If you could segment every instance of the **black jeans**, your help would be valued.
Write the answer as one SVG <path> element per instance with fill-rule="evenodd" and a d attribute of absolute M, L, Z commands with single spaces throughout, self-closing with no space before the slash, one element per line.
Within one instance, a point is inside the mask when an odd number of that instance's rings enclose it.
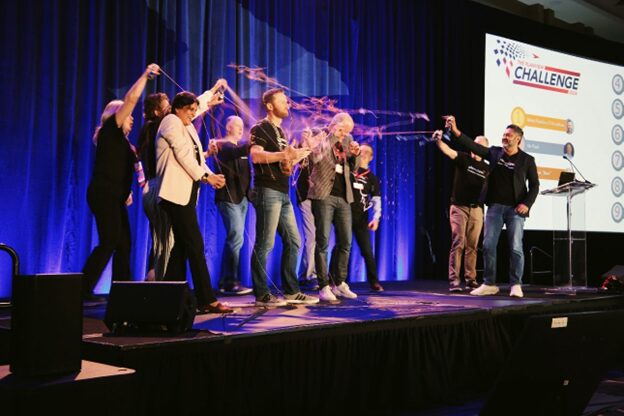
<path fill-rule="evenodd" d="M 366 212 L 362 214 L 353 212 L 352 215 L 352 227 L 354 236 L 365 262 L 367 279 L 368 283 L 372 285 L 378 282 L 377 267 L 372 248 L 370 236 L 370 231 L 368 228 L 368 216 Z"/>
<path fill-rule="evenodd" d="M 131 243 L 129 219 L 124 199 L 114 195 L 106 187 L 91 183 L 87 192 L 87 202 L 95 217 L 98 233 L 99 243 L 92 251 L 83 268 L 84 279 L 83 284 L 83 293 L 91 294 L 108 262 L 113 256 L 112 269 L 112 280 L 130 280 L 130 257 Z"/>
<path fill-rule="evenodd" d="M 164 280 L 173 281 L 186 281 L 186 260 L 189 262 L 193 284 L 198 306 L 204 306 L 217 301 L 213 291 L 204 251 L 204 241 L 201 234 L 197 218 L 196 206 L 197 192 L 200 185 L 195 182 L 189 203 L 184 206 L 163 200 L 159 203 L 168 214 L 170 219 L 175 241 L 173 246 Z"/>

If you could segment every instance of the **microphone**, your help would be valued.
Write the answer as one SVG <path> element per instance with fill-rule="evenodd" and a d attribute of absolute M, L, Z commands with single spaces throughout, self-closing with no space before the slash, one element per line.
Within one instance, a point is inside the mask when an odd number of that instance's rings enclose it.
<path fill-rule="evenodd" d="M 445 128 L 443 132 L 443 138 L 447 141 L 452 141 L 451 138 L 452 134 L 452 130 L 450 126 L 449 126 Z"/>
<path fill-rule="evenodd" d="M 585 183 L 590 184 L 592 183 L 586 179 L 582 174 L 579 169 L 575 166 L 571 159 L 569 158 L 567 154 L 564 154 L 563 157 L 565 159 L 569 162 L 573 169 L 573 171 L 577 172 L 584 180 Z"/>

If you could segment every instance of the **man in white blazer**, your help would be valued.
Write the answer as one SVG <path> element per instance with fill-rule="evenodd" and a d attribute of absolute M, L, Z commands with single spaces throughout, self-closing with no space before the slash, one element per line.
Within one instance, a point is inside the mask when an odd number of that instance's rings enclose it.
<path fill-rule="evenodd" d="M 156 136 L 156 171 L 158 178 L 160 205 L 167 213 L 171 224 L 175 241 L 165 276 L 165 280 L 183 281 L 186 277 L 186 261 L 189 261 L 199 313 L 228 313 L 233 311 L 219 303 L 214 295 L 204 253 L 204 243 L 197 219 L 196 206 L 200 183 L 206 183 L 216 188 L 224 187 L 225 179 L 223 175 L 214 174 L 205 163 L 205 158 L 201 142 L 192 121 L 196 116 L 200 103 L 196 96 L 188 91 L 177 94 L 172 103 L 172 112 L 162 120 Z"/>

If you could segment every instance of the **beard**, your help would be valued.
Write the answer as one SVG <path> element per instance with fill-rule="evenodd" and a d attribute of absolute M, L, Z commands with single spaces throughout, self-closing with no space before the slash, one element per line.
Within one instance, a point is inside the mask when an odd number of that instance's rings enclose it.
<path fill-rule="evenodd" d="M 284 119 L 287 117 L 288 117 L 289 113 L 288 109 L 283 110 L 275 109 L 274 111 L 274 115 L 279 118 Z"/>

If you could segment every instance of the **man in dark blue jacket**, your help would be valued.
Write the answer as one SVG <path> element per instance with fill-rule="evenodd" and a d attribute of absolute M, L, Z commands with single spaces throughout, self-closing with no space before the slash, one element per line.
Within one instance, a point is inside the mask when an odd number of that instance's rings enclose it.
<path fill-rule="evenodd" d="M 457 128 L 455 117 L 449 115 L 446 119 L 446 127 L 450 129 L 457 142 L 488 161 L 490 172 L 487 183 L 486 202 L 488 209 L 486 215 L 483 247 L 484 257 L 484 284 L 472 291 L 471 295 L 483 296 L 496 294 L 500 291 L 496 284 L 496 249 L 503 224 L 506 225 L 510 250 L 510 258 L 509 277 L 511 286 L 510 297 L 524 297 L 521 285 L 524 267 L 523 230 L 525 220 L 539 192 L 539 180 L 534 158 L 520 149 L 519 146 L 523 138 L 523 130 L 515 124 L 507 125 L 502 138 L 502 147 L 496 146 L 486 147 L 476 143 Z"/>

